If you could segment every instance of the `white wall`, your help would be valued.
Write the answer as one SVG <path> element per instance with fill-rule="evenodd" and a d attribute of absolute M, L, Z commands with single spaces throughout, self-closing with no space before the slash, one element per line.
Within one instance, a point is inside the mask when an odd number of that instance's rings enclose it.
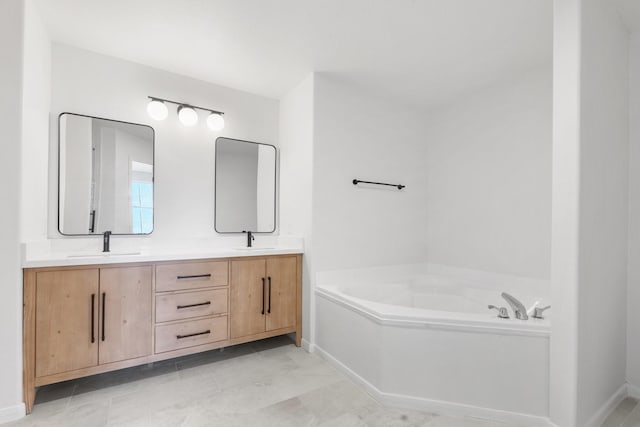
<path fill-rule="evenodd" d="M 51 42 L 39 15 L 37 5 L 31 0 L 25 0 L 25 9 L 23 96 L 22 112 L 23 116 L 22 167 L 22 180 L 28 191 L 22 192 L 21 225 L 22 241 L 40 240 L 47 237 L 48 188 L 47 184 L 49 153 L 49 122 L 48 118 L 50 105 L 51 83 Z"/>
<path fill-rule="evenodd" d="M 64 111 L 151 125 L 155 130 L 155 216 L 154 233 L 148 237 L 135 237 L 135 242 L 153 244 L 188 238 L 219 239 L 213 227 L 214 185 L 214 142 L 216 137 L 222 136 L 277 145 L 279 101 L 207 83 L 145 66 L 63 45 L 53 44 L 52 63 L 51 138 L 51 151 L 57 154 L 57 115 Z M 218 133 L 211 132 L 206 125 L 206 115 L 201 112 L 198 125 L 184 128 L 177 119 L 174 106 L 169 106 L 169 117 L 163 122 L 155 122 L 145 113 L 149 95 L 200 105 L 225 112 L 225 129 Z M 55 202 L 49 204 L 49 237 L 58 237 L 56 230 L 57 159 L 55 155 L 50 158 L 49 183 L 49 198 Z"/>
<path fill-rule="evenodd" d="M 581 109 L 580 182 L 579 252 L 580 262 L 579 268 L 578 403 L 578 425 L 586 425 L 625 382 L 626 368 L 626 321 L 628 198 L 628 92 L 629 88 L 628 49 L 628 33 L 612 1 L 606 0 L 584 0 L 582 10 Z"/>
<path fill-rule="evenodd" d="M 427 241 L 429 262 L 487 271 L 546 279 L 550 275 L 551 165 L 552 79 L 549 65 L 473 93 L 430 112 L 427 116 L 427 132 L 422 138 L 429 149 L 421 167 L 427 171 L 426 195 L 427 201 Z"/>
<path fill-rule="evenodd" d="M 427 141 L 421 115 L 414 110 L 401 107 L 361 92 L 325 74 L 316 74 L 314 103 L 313 198 L 313 223 L 314 267 L 316 271 L 424 262 L 427 254 L 426 228 L 427 206 L 425 195 L 427 175 L 426 167 Z M 407 185 L 401 192 L 397 188 L 351 184 L 354 178 L 365 180 Z"/>
<path fill-rule="evenodd" d="M 640 387 L 640 321 L 638 321 L 638 309 L 640 305 L 640 34 L 636 33 L 631 40 L 630 49 L 630 127 L 629 168 L 629 220 L 628 285 L 627 316 L 627 381 L 636 387 Z"/>
<path fill-rule="evenodd" d="M 553 112 L 552 185 L 552 238 L 550 291 L 553 304 L 553 320 L 550 344 L 550 418 L 559 427 L 576 427 L 578 327 L 577 323 L 578 299 L 578 234 L 579 212 L 580 144 L 580 29 L 581 25 L 580 0 L 554 0 L 554 7 Z"/>
<path fill-rule="evenodd" d="M 20 388 L 22 367 L 21 356 L 21 312 L 22 302 L 19 242 L 20 241 L 21 165 L 23 56 L 24 26 L 24 3 L 20 0 L 7 0 L 2 3 L 2 12 L 0 16 L 0 90 L 0 139 L 2 143 L 2 156 L 0 156 L 0 198 L 2 205 L 0 212 L 0 222 L 2 226 L 0 241 L 0 286 L 2 294 L 0 301 L 0 340 L 3 344 L 0 353 L 0 423 L 20 417 L 24 412 Z"/>
<path fill-rule="evenodd" d="M 312 72 L 287 93 L 280 101 L 280 154 L 279 158 L 280 192 L 280 232 L 282 236 L 304 236 L 305 253 L 303 260 L 303 308 L 302 313 L 303 337 L 306 342 L 313 341 L 311 323 L 313 316 L 314 304 L 312 303 L 311 278 L 314 274 L 312 262 L 313 258 L 312 221 L 313 171 L 314 75 Z"/>
<path fill-rule="evenodd" d="M 550 412 L 552 421 L 560 426 L 599 426 L 615 398 L 625 385 L 626 349 L 626 308 L 628 205 L 628 92 L 629 88 L 628 49 L 628 35 L 613 2 L 606 0 L 557 0 L 555 4 L 553 213 L 552 264 L 551 290 L 554 307 L 554 317 L 551 341 L 551 367 Z"/>

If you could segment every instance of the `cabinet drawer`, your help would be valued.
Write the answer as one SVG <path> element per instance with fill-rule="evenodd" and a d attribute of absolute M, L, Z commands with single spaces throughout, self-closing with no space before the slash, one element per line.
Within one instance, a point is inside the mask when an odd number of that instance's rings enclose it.
<path fill-rule="evenodd" d="M 227 309 L 228 289 L 225 288 L 181 293 L 177 294 L 161 295 L 156 295 L 156 321 L 157 323 L 175 320 L 179 320 L 210 315 L 227 313 Z"/>
<path fill-rule="evenodd" d="M 227 339 L 228 335 L 227 324 L 227 316 L 223 316 L 212 318 L 189 321 L 173 324 L 156 326 L 156 353 L 160 353 L 173 350 L 210 343 Z"/>
<path fill-rule="evenodd" d="M 210 262 L 189 262 L 170 264 L 162 264 L 156 266 L 156 292 L 179 290 L 185 290 L 219 286 L 226 286 L 228 283 L 228 261 L 212 261 Z"/>

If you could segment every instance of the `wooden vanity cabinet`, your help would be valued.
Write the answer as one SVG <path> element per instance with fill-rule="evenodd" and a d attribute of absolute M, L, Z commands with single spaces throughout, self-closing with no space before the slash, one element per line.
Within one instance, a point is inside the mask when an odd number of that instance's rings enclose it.
<path fill-rule="evenodd" d="M 231 324 L 230 330 L 232 339 L 252 336 L 279 330 L 288 330 L 296 331 L 297 315 L 297 285 L 298 281 L 297 258 L 293 256 L 281 256 L 275 257 L 231 260 L 231 282 L 230 286 Z"/>
<path fill-rule="evenodd" d="M 151 354 L 151 327 L 152 323 L 151 296 L 151 267 L 134 267 L 130 268 L 83 269 L 37 272 L 36 277 L 35 332 L 37 345 L 35 349 L 36 377 L 44 377 L 113 362 L 145 356 Z"/>
<path fill-rule="evenodd" d="M 183 261 L 31 268 L 24 269 L 23 391 L 27 413 L 31 412 L 35 398 L 35 389 L 39 386 L 181 356 L 289 333 L 296 333 L 296 346 L 301 344 L 301 254 Z"/>
<path fill-rule="evenodd" d="M 152 279 L 153 271 L 151 265 L 141 267 L 134 267 L 100 268 L 100 305 L 98 309 L 100 316 L 98 322 L 99 353 L 98 364 L 100 365 L 152 355 Z"/>
<path fill-rule="evenodd" d="M 35 377 L 42 377 L 68 371 L 96 366 L 98 362 L 98 346 L 97 333 L 98 329 L 99 269 L 87 269 L 86 270 L 50 271 L 36 273 L 35 331 L 37 346 L 35 350 Z"/>
<path fill-rule="evenodd" d="M 156 266 L 156 303 L 155 350 L 157 354 L 207 345 L 211 345 L 228 340 L 228 286 L 229 264 L 227 259 L 222 261 L 201 261 L 160 264 Z"/>

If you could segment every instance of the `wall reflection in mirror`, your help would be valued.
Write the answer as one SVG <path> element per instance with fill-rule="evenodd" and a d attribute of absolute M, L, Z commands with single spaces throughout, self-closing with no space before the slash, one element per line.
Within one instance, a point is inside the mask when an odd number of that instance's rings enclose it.
<path fill-rule="evenodd" d="M 59 115 L 59 210 L 58 225 L 60 233 L 67 235 L 101 234 L 109 230 L 114 234 L 150 234 L 153 230 L 154 206 L 154 130 L 149 126 L 68 113 Z"/>
<path fill-rule="evenodd" d="M 220 233 L 234 233 L 246 231 L 259 232 L 275 232 L 276 174 L 276 148 L 271 145 L 220 137 L 216 139 L 215 194 L 215 230 Z"/>

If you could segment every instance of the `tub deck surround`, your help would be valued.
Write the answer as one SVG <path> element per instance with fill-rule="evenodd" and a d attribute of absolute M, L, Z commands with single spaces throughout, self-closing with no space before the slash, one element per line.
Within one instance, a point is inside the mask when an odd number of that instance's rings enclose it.
<path fill-rule="evenodd" d="M 497 276 L 492 284 L 490 273 L 477 273 L 478 283 L 474 285 L 474 272 L 438 266 L 415 265 L 402 267 L 389 267 L 318 274 L 315 292 L 316 349 L 327 359 L 362 385 L 383 402 L 446 414 L 489 418 L 504 422 L 535 426 L 548 425 L 549 351 L 550 319 L 530 319 L 526 321 L 515 319 L 510 309 L 511 319 L 499 319 L 494 311 L 487 310 L 487 303 L 506 305 L 499 295 L 504 291 L 510 292 L 529 307 L 536 301 L 547 304 L 546 282 L 532 279 L 513 278 L 514 287 L 506 287 L 508 276 Z M 432 271 L 446 272 L 446 276 L 435 276 Z"/>
<path fill-rule="evenodd" d="M 424 327 L 481 332 L 550 337 L 550 316 L 543 319 L 530 318 L 525 321 L 516 319 L 509 307 L 509 319 L 498 318 L 496 311 L 489 310 L 485 301 L 497 292 L 489 290 L 476 292 L 467 289 L 453 289 L 461 294 L 451 294 L 440 292 L 429 293 L 423 292 L 413 300 L 407 300 L 410 286 L 405 284 L 372 284 L 366 285 L 318 285 L 315 291 L 317 295 L 360 313 L 381 325 L 395 325 L 407 327 Z M 372 295 L 365 295 L 368 290 Z"/>
<path fill-rule="evenodd" d="M 32 410 L 36 387 L 77 378 L 280 335 L 296 333 L 296 345 L 300 346 L 302 309 L 302 250 L 292 248 L 258 248 L 250 250 L 230 248 L 201 251 L 162 252 L 103 256 L 94 254 L 58 253 L 54 255 L 24 258 L 24 286 L 23 389 L 27 414 Z"/>

